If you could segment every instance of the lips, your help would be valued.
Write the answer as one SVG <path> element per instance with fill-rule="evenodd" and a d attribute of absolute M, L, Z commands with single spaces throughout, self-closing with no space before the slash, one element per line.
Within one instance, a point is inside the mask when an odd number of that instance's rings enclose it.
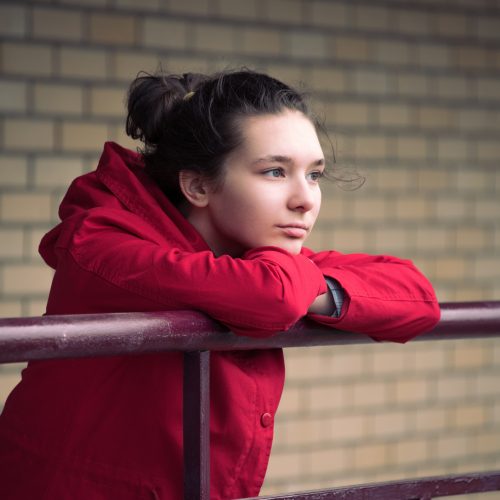
<path fill-rule="evenodd" d="M 279 225 L 277 227 L 283 231 L 286 235 L 292 238 L 303 238 L 307 235 L 308 229 L 309 229 L 307 225 L 300 223 L 293 223 L 289 224 Z"/>

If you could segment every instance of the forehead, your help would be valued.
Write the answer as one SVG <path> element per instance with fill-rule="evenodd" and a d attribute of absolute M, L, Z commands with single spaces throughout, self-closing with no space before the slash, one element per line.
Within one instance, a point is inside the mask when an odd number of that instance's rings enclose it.
<path fill-rule="evenodd" d="M 278 155 L 310 159 L 311 156 L 316 160 L 322 158 L 323 154 L 315 128 L 310 119 L 299 111 L 287 110 L 279 114 L 262 115 L 243 118 L 240 123 L 243 140 L 240 153 L 252 156 L 261 156 Z"/>

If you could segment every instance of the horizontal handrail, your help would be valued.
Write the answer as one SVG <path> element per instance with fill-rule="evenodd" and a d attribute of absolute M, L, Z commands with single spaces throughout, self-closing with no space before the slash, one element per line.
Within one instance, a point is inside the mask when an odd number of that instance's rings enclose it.
<path fill-rule="evenodd" d="M 166 312 L 110 313 L 101 314 L 67 315 L 0 319 L 0 363 L 16 362 L 39 359 L 104 356 L 123 354 L 135 354 L 165 351 L 230 350 L 263 349 L 269 348 L 359 344 L 373 342 L 365 335 L 338 331 L 305 319 L 300 321 L 289 330 L 267 338 L 252 338 L 235 335 L 226 328 L 203 314 L 191 311 Z M 420 341 L 496 337 L 500 336 L 500 301 L 441 303 L 442 316 L 438 325 L 431 331 L 421 335 L 415 339 Z"/>

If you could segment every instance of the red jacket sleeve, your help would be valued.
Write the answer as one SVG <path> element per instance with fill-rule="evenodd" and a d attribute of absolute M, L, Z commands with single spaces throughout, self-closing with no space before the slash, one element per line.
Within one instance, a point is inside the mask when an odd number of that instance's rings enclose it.
<path fill-rule="evenodd" d="M 224 323 L 236 333 L 251 336 L 266 336 L 287 329 L 307 313 L 308 307 L 318 295 L 327 291 L 322 273 L 310 259 L 303 255 L 294 255 L 275 247 L 263 247 L 250 250 L 241 258 L 226 256 L 215 257 L 211 251 L 190 252 L 164 245 L 137 233 L 138 224 L 130 214 L 127 219 L 94 210 L 93 215 L 87 215 L 66 237 L 61 236 L 57 242 L 58 267 L 65 268 L 63 280 L 57 278 L 57 269 L 54 283 L 67 288 L 72 296 L 78 295 L 77 286 L 82 289 L 88 288 L 87 294 L 97 287 L 95 277 L 128 292 L 148 299 L 158 304 L 157 309 L 177 310 L 184 309 L 199 310 Z M 65 266 L 64 259 L 72 259 L 77 265 Z M 70 266 L 80 276 L 67 276 Z M 58 297 L 65 297 L 59 290 Z"/>
<path fill-rule="evenodd" d="M 376 340 L 389 340 L 399 342 L 404 342 L 423 332 L 431 330 L 439 320 L 440 310 L 432 285 L 414 265 L 411 261 L 388 256 L 374 256 L 363 254 L 342 254 L 338 252 L 324 252 L 314 253 L 310 250 L 304 248 L 302 254 L 308 257 L 317 265 L 324 275 L 336 279 L 341 285 L 344 291 L 344 304 L 339 318 L 317 315 L 309 315 L 316 321 L 342 330 L 367 334 Z"/>

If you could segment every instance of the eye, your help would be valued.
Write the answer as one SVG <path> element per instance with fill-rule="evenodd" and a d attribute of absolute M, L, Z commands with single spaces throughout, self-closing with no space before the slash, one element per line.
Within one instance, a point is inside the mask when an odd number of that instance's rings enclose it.
<path fill-rule="evenodd" d="M 322 171 L 314 171 L 307 174 L 308 179 L 312 181 L 313 182 L 317 182 L 324 176 L 324 172 Z"/>
<path fill-rule="evenodd" d="M 285 176 L 283 168 L 277 167 L 275 168 L 274 168 L 264 171 L 263 174 L 264 175 L 268 177 L 272 177 L 276 178 L 283 177 Z"/>

